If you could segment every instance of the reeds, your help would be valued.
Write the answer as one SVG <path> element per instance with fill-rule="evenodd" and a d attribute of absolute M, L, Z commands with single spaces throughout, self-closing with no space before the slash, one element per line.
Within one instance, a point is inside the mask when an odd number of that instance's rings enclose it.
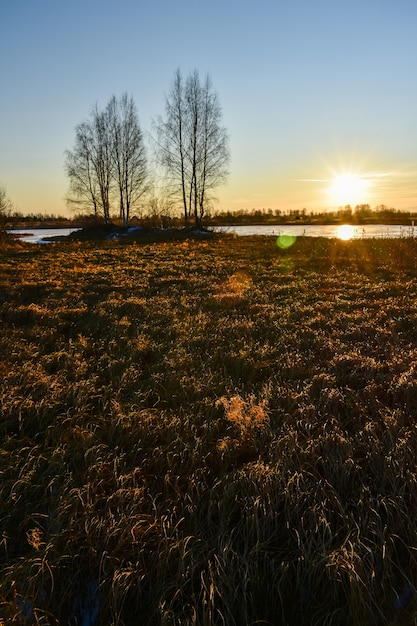
<path fill-rule="evenodd" d="M 417 618 L 417 434 L 416 430 L 417 288 L 417 246 L 414 240 L 361 240 L 349 242 L 303 238 L 283 252 L 272 238 L 219 237 L 207 242 L 189 241 L 139 245 L 112 243 L 24 246 L 4 250 L 0 259 L 0 392 L 1 396 L 0 499 L 1 547 L 0 622 L 25 624 L 148 625 L 336 624 L 354 625 L 413 624 Z"/>

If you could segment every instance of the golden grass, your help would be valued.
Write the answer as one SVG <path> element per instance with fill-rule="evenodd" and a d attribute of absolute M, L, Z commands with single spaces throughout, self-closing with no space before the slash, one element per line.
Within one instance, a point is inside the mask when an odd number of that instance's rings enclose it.
<path fill-rule="evenodd" d="M 207 242 L 190 241 L 124 245 L 116 242 L 7 247 L 0 254 L 0 393 L 1 403 L 0 488 L 0 623 L 7 624 L 160 625 L 324 624 L 346 625 L 411 624 L 417 620 L 417 423 L 417 243 L 412 239 L 343 241 L 302 238 L 286 251 L 277 247 L 273 238 L 216 238 Z"/>

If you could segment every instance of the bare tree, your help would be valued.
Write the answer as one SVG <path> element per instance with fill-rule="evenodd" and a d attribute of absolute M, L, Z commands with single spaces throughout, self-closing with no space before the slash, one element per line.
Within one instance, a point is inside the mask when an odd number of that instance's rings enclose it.
<path fill-rule="evenodd" d="M 220 125 L 222 113 L 217 94 L 213 89 L 210 78 L 208 75 L 201 90 L 200 108 L 201 106 L 200 121 L 199 152 L 196 170 L 197 201 L 194 207 L 195 215 L 197 221 L 197 212 L 199 222 L 203 219 L 208 201 L 212 200 L 212 191 L 226 180 L 228 172 L 228 166 L 230 158 L 227 133 L 224 127 Z"/>
<path fill-rule="evenodd" d="M 129 221 L 131 207 L 135 205 L 147 190 L 147 168 L 145 147 L 133 99 L 124 94 L 118 101 L 114 95 L 104 110 L 99 110 L 97 105 L 93 108 L 90 119 L 77 126 L 74 147 L 65 153 L 65 168 L 70 181 L 70 190 L 68 202 L 77 206 L 92 208 L 96 216 L 101 214 L 106 224 L 110 219 L 111 201 L 116 192 L 118 197 L 120 216 L 126 226 Z"/>
<path fill-rule="evenodd" d="M 77 125 L 73 150 L 65 151 L 65 167 L 70 183 L 69 193 L 67 199 L 68 204 L 92 210 L 97 218 L 101 214 L 106 224 L 110 218 L 110 199 L 112 180 L 112 165 L 110 139 L 106 112 L 99 111 L 95 104 L 89 119 Z"/>
<path fill-rule="evenodd" d="M 5 225 L 7 217 L 9 216 L 13 205 L 7 195 L 6 189 L 4 186 L 0 186 L 0 234 L 3 234 L 5 231 Z"/>
<path fill-rule="evenodd" d="M 221 124 L 222 114 L 217 95 L 213 90 L 211 81 L 208 76 L 202 86 L 197 70 L 190 74 L 184 84 L 180 70 L 177 69 L 171 89 L 165 103 L 165 119 L 159 118 L 155 124 L 157 135 L 157 149 L 159 161 L 167 173 L 173 194 L 181 199 L 186 225 L 193 215 L 196 226 L 200 225 L 205 213 L 207 205 L 213 198 L 212 191 L 226 179 L 229 160 L 228 138 L 226 130 Z"/>
<path fill-rule="evenodd" d="M 106 224 L 110 218 L 110 199 L 112 180 L 112 171 L 113 165 L 111 155 L 111 144 L 109 132 L 108 116 L 106 112 L 99 111 L 97 105 L 93 109 L 89 120 L 83 122 L 76 127 L 76 135 L 73 150 L 65 151 L 65 168 L 70 181 L 70 189 L 68 202 L 77 206 L 92 208 L 97 217 L 100 211 Z"/>
<path fill-rule="evenodd" d="M 6 189 L 7 188 L 1 185 L 0 186 L 0 214 L 3 215 L 7 215 L 10 211 L 12 207 L 12 204 L 7 195 Z"/>
<path fill-rule="evenodd" d="M 83 122 L 76 127 L 76 133 L 73 151 L 67 150 L 65 153 L 65 166 L 70 184 L 69 194 L 67 200 L 68 204 L 84 209 L 84 208 L 93 209 L 95 217 L 98 217 L 101 206 L 99 190 L 93 157 L 93 141 L 92 137 L 93 133 L 90 122 Z"/>
<path fill-rule="evenodd" d="M 93 111 L 91 146 L 92 146 L 92 160 L 97 180 L 103 214 L 104 222 L 108 223 L 110 219 L 110 199 L 113 176 L 112 142 L 109 125 L 109 116 L 107 111 L 99 111 L 96 105 Z"/>
<path fill-rule="evenodd" d="M 155 124 L 157 136 L 158 160 L 167 173 L 169 188 L 173 196 L 180 195 L 186 224 L 190 216 L 187 195 L 186 152 L 186 107 L 183 80 L 179 68 L 175 74 L 170 92 L 165 101 L 165 120 L 160 116 Z"/>
<path fill-rule="evenodd" d="M 128 225 L 131 209 L 148 190 L 147 162 L 143 136 L 139 123 L 136 107 L 133 100 L 125 92 L 118 102 L 115 96 L 112 97 L 107 107 L 111 140 L 113 167 L 113 172 L 119 198 L 120 217 L 123 221 L 124 225 Z"/>

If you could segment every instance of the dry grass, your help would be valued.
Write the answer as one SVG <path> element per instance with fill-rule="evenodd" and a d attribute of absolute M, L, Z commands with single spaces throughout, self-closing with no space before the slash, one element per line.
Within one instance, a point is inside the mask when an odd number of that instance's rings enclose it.
<path fill-rule="evenodd" d="M 165 625 L 345 625 L 414 624 L 417 619 L 417 380 L 417 243 L 412 240 L 364 240 L 348 242 L 304 238 L 284 252 L 269 238 L 224 238 L 203 242 L 190 241 L 136 245 L 110 243 L 33 246 L 24 245 L 0 251 L 0 395 L 1 399 L 0 492 L 0 624 Z"/>

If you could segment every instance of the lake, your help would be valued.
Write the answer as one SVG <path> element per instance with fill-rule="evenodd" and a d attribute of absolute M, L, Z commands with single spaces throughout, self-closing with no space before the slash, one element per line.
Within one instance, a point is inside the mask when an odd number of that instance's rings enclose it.
<path fill-rule="evenodd" d="M 279 236 L 283 234 L 297 237 L 301 236 L 335 238 L 349 239 L 356 238 L 400 238 L 417 236 L 417 226 L 414 233 L 414 226 L 396 225 L 363 225 L 359 226 L 321 225 L 237 225 L 233 226 L 223 226 L 215 227 L 215 231 L 234 233 L 240 236 L 262 235 L 267 236 Z M 47 237 L 66 236 L 79 229 L 75 228 L 54 228 L 28 229 L 14 229 L 10 231 L 19 235 L 21 240 L 32 243 L 48 243 Z"/>
<path fill-rule="evenodd" d="M 409 237 L 414 236 L 414 228 L 411 226 L 397 225 L 363 225 L 359 226 L 335 225 L 254 225 L 242 226 L 237 226 L 219 227 L 215 229 L 225 232 L 234 232 L 240 236 L 258 235 L 271 236 L 278 236 L 282 234 L 286 234 L 298 237 L 303 236 L 350 239 L 353 238 L 388 238 Z"/>
<path fill-rule="evenodd" d="M 12 229 L 7 232 L 19 235 L 19 240 L 32 243 L 49 243 L 46 238 L 50 237 L 61 236 L 68 236 L 72 232 L 80 229 L 77 228 L 25 228 L 21 229 Z"/>

